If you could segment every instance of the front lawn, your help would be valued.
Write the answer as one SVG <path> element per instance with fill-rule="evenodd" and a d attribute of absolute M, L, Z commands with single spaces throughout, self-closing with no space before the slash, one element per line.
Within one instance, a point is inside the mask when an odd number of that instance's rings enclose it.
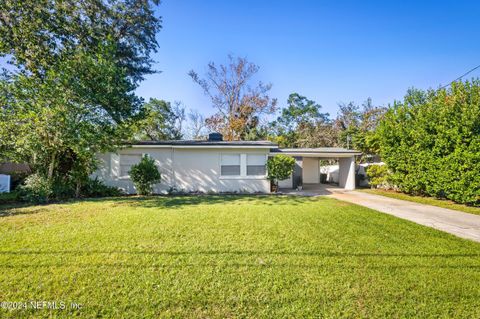
<path fill-rule="evenodd" d="M 327 198 L 240 196 L 200 196 L 196 197 L 161 197 L 141 198 L 129 197 L 7 209 L 0 214 L 0 301 L 47 301 L 66 302 L 66 310 L 10 310 L 0 309 L 0 318 L 39 317 L 128 318 L 201 317 L 205 318 L 248 317 L 258 318 L 307 317 L 333 318 L 344 317 L 384 318 L 417 317 L 480 318 L 480 244 L 466 240 L 365 208 Z M 79 311 L 69 306 L 71 302 L 83 305 Z"/>
<path fill-rule="evenodd" d="M 410 201 L 418 203 L 430 205 L 449 209 L 456 210 L 468 213 L 480 215 L 480 207 L 476 207 L 459 204 L 449 200 L 445 200 L 433 198 L 434 197 L 415 196 L 390 190 L 376 189 L 359 189 L 357 190 L 376 195 L 379 195 L 397 199 Z"/>

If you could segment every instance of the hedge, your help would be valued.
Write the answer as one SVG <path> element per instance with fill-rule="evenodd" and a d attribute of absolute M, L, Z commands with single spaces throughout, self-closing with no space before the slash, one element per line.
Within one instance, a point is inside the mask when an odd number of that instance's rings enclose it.
<path fill-rule="evenodd" d="M 382 159 L 388 166 L 392 174 L 391 178 L 393 183 L 406 193 L 450 199 L 456 202 L 479 206 L 480 202 L 480 84 L 478 80 L 453 83 L 449 89 L 423 91 L 411 89 L 401 103 L 396 103 L 388 110 L 377 131 Z"/>

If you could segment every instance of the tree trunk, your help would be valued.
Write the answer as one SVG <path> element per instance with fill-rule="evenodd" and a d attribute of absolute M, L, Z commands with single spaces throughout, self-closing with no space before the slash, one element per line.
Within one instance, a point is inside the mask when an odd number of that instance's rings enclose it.
<path fill-rule="evenodd" d="M 53 153 L 52 156 L 48 171 L 48 173 L 47 177 L 49 181 L 51 181 L 53 177 L 54 169 L 55 167 L 56 153 Z"/>
<path fill-rule="evenodd" d="M 79 180 L 77 180 L 75 193 L 75 197 L 78 198 L 80 197 L 81 191 L 81 181 Z"/>

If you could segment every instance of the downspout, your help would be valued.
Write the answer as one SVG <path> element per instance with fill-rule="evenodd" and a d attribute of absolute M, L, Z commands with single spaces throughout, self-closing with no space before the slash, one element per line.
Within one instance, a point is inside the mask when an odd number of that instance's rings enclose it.
<path fill-rule="evenodd" d="M 175 165 L 175 150 L 172 146 L 171 158 L 172 156 L 172 187 L 176 189 L 177 187 L 176 182 Z"/>

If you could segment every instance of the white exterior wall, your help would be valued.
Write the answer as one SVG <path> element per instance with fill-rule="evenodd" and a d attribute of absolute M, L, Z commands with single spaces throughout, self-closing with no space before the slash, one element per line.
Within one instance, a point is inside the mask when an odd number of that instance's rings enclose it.
<path fill-rule="evenodd" d="M 342 187 L 347 190 L 354 190 L 355 188 L 355 161 L 354 156 L 350 157 L 344 158 L 339 158 L 339 187 Z"/>
<path fill-rule="evenodd" d="M 284 180 L 278 181 L 278 187 L 281 188 L 293 188 L 293 182 L 292 173 L 288 178 Z"/>
<path fill-rule="evenodd" d="M 229 192 L 233 191 L 244 192 L 255 192 L 270 193 L 270 182 L 264 177 L 246 176 L 246 154 L 261 154 L 267 156 L 267 150 L 233 149 L 173 149 L 174 179 L 177 188 L 187 191 L 216 192 Z M 221 154 L 241 154 L 241 176 L 221 176 Z"/>
<path fill-rule="evenodd" d="M 303 160 L 303 170 L 302 174 L 304 184 L 316 184 L 320 183 L 320 173 L 319 160 L 318 158 L 314 158 L 304 157 Z"/>
<path fill-rule="evenodd" d="M 116 153 L 110 153 L 98 155 L 101 164 L 98 170 L 94 173 L 92 177 L 97 177 L 106 183 L 106 185 L 117 187 L 129 194 L 135 194 L 136 192 L 132 182 L 130 178 L 120 176 L 120 155 L 140 155 L 147 154 L 154 159 L 161 175 L 161 182 L 154 186 L 154 193 L 162 193 L 167 191 L 172 185 L 172 150 L 167 148 L 161 148 L 157 149 L 149 148 L 128 148 L 120 150 Z"/>
<path fill-rule="evenodd" d="M 162 148 L 144 147 L 136 147 L 119 150 L 118 154 L 112 153 L 100 155 L 99 158 L 102 164 L 93 177 L 97 176 L 108 185 L 118 187 L 131 195 L 136 192 L 131 179 L 119 176 L 120 170 L 119 155 L 126 154 L 147 154 L 155 160 L 161 174 L 161 182 L 154 187 L 154 193 L 165 193 L 171 187 L 188 192 L 198 191 L 203 192 L 253 192 L 270 193 L 270 182 L 264 177 L 246 176 L 246 154 L 268 154 L 268 149 L 216 148 L 176 148 L 166 147 Z M 229 154 L 241 154 L 241 176 L 221 176 L 221 154 Z"/>

